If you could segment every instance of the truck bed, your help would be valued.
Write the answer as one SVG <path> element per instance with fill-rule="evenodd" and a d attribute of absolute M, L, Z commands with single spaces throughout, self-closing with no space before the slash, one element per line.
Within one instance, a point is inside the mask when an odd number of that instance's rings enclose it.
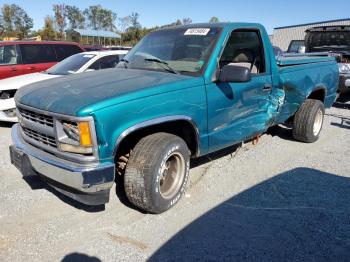
<path fill-rule="evenodd" d="M 277 58 L 277 65 L 279 69 L 279 81 L 285 96 L 284 103 L 279 112 L 275 123 L 282 123 L 287 120 L 290 115 L 294 115 L 298 108 L 313 90 L 324 90 L 324 103 L 326 108 L 331 107 L 336 97 L 336 91 L 338 87 L 338 67 L 334 57 L 324 56 L 318 56 L 307 54 L 301 55 L 288 55 Z"/>
<path fill-rule="evenodd" d="M 329 54 L 327 53 L 318 53 L 314 54 L 298 54 L 286 55 L 278 57 L 276 61 L 278 66 L 282 67 L 289 66 L 318 63 L 335 61 L 335 59 L 336 58 L 327 56 Z"/>

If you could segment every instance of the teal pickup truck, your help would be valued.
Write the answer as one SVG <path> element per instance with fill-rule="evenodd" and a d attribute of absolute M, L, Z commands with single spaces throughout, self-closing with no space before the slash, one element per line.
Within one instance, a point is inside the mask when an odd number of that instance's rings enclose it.
<path fill-rule="evenodd" d="M 216 23 L 210 24 L 195 24 L 163 29 L 149 34 L 140 41 L 119 64 L 117 68 L 54 79 L 26 86 L 18 91 L 15 98 L 19 123 L 12 128 L 11 162 L 26 176 L 38 175 L 63 194 L 87 205 L 100 205 L 108 202 L 110 190 L 116 180 L 123 181 L 126 196 L 133 205 L 152 214 L 164 212 L 177 203 L 185 189 L 190 167 L 190 160 L 255 137 L 265 132 L 269 127 L 287 122 L 293 122 L 293 138 L 306 143 L 316 142 L 322 129 L 325 108 L 331 107 L 335 99 L 339 79 L 338 66 L 334 58 L 309 56 L 293 57 L 279 57 L 276 61 L 271 43 L 263 26 L 253 23 Z"/>

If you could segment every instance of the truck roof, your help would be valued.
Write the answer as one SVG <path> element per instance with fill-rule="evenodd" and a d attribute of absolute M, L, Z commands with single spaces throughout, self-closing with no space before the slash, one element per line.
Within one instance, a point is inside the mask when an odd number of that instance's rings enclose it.
<path fill-rule="evenodd" d="M 221 27 L 223 28 L 228 27 L 253 27 L 264 28 L 261 24 L 257 23 L 237 22 L 220 22 L 216 23 L 196 23 L 184 25 L 172 26 L 166 27 L 159 29 L 159 31 L 164 30 L 179 28 L 196 28 L 201 27 L 199 28 L 208 27 L 206 28 Z"/>

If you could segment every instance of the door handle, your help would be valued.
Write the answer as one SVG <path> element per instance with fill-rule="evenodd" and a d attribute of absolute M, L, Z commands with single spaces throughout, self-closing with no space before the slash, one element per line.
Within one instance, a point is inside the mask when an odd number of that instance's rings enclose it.
<path fill-rule="evenodd" d="M 27 69 L 31 70 L 35 70 L 37 68 L 35 67 L 30 67 Z"/>
<path fill-rule="evenodd" d="M 263 91 L 271 91 L 272 89 L 272 84 L 265 84 L 263 88 Z"/>
<path fill-rule="evenodd" d="M 11 68 L 11 71 L 15 72 L 16 70 L 17 72 L 17 68 Z"/>

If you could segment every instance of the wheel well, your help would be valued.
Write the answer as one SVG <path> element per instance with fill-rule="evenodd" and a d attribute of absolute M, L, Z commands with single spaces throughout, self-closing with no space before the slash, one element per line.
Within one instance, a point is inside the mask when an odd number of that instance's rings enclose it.
<path fill-rule="evenodd" d="M 308 99 L 313 99 L 318 100 L 322 102 L 326 101 L 325 100 L 325 97 L 326 93 L 324 89 L 316 89 L 318 90 L 314 90 L 308 97 Z"/>
<path fill-rule="evenodd" d="M 116 158 L 121 155 L 129 153 L 132 148 L 136 145 L 139 140 L 146 136 L 156 133 L 160 132 L 164 132 L 176 135 L 182 138 L 186 143 L 191 152 L 191 156 L 196 156 L 198 152 L 199 148 L 198 134 L 196 128 L 193 124 L 188 121 L 184 120 L 175 120 L 177 121 L 172 121 L 158 124 L 145 127 L 138 129 L 129 134 L 122 140 L 118 146 L 116 154 Z"/>

